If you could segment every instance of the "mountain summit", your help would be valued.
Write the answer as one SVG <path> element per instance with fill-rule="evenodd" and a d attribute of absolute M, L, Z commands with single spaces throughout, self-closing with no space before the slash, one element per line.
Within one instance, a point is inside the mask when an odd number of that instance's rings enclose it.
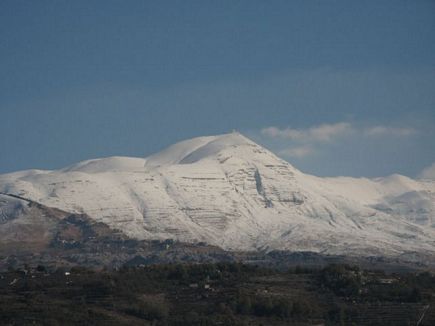
<path fill-rule="evenodd" d="M 244 136 L 237 132 L 217 136 L 199 137 L 183 141 L 171 146 L 165 150 L 157 154 L 150 156 L 147 160 L 147 166 L 156 166 L 172 164 L 186 164 L 193 163 L 200 160 L 212 157 L 222 151 L 231 148 L 249 146 L 255 146 L 256 144 Z"/>
<path fill-rule="evenodd" d="M 20 197 L 67 212 L 84 213 L 94 220 L 121 231 L 130 237 L 140 239 L 174 239 L 187 242 L 205 242 L 231 250 L 269 250 L 276 249 L 319 252 L 334 254 L 399 256 L 416 252 L 435 257 L 435 182 L 411 179 L 400 175 L 374 179 L 340 177 L 336 178 L 321 178 L 305 174 L 264 148 L 239 133 L 195 138 L 181 142 L 147 158 L 114 157 L 84 161 L 57 171 L 30 170 L 0 175 L 0 192 Z M 23 208 L 4 194 L 0 202 L 0 211 L 5 217 L 0 220 L 0 229 L 11 220 L 6 217 L 15 208 Z"/>

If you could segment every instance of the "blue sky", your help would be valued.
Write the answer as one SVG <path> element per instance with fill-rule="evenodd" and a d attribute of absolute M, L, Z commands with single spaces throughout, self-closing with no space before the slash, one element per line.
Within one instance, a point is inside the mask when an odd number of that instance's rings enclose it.
<path fill-rule="evenodd" d="M 179 140 L 196 136 L 223 133 L 236 129 L 266 146 L 304 171 L 319 175 L 379 176 L 394 173 L 416 176 L 435 161 L 435 1 L 355 1 L 109 1 L 38 1 L 2 0 L 0 8 L 0 173 L 29 168 L 54 169 L 85 159 L 116 155 L 145 156 Z"/>

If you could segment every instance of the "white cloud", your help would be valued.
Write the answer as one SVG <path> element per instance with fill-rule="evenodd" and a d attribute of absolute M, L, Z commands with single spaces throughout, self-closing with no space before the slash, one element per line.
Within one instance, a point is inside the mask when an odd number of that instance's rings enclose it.
<path fill-rule="evenodd" d="M 358 126 L 347 122 L 339 122 L 330 124 L 322 124 L 303 129 L 298 129 L 289 127 L 283 128 L 272 126 L 262 129 L 261 134 L 266 137 L 276 140 L 280 148 L 275 149 L 277 153 L 284 157 L 302 159 L 312 156 L 321 150 L 328 149 L 335 150 L 330 145 L 352 137 L 353 141 L 360 142 L 368 141 L 368 138 L 374 139 L 378 142 L 383 138 L 394 137 L 402 140 L 403 138 L 410 137 L 418 133 L 416 129 L 409 127 L 394 127 L 386 125 Z M 424 173 L 424 177 L 428 177 L 428 175 L 433 175 L 429 178 L 435 178 L 435 166 L 432 166 L 432 170 L 428 170 Z"/>
<path fill-rule="evenodd" d="M 315 152 L 313 148 L 308 146 L 301 146 L 299 147 L 295 147 L 283 149 L 284 150 L 279 151 L 279 155 L 290 157 L 301 158 L 311 155 Z"/>
<path fill-rule="evenodd" d="M 261 129 L 261 133 L 265 136 L 272 138 L 277 138 L 306 143 L 313 143 L 330 142 L 353 133 L 361 136 L 374 137 L 386 137 L 390 136 L 397 137 L 408 137 L 417 134 L 417 130 L 409 127 L 394 127 L 382 125 L 378 125 L 362 128 L 353 126 L 352 124 L 345 122 L 340 122 L 332 124 L 323 124 L 305 129 L 281 128 L 273 126 Z"/>
<path fill-rule="evenodd" d="M 431 179 L 435 180 L 435 163 L 433 163 L 433 164 L 427 167 L 420 173 L 419 177 L 422 178 L 427 179 Z"/>
<path fill-rule="evenodd" d="M 403 127 L 401 128 L 393 127 L 378 125 L 379 126 L 375 126 L 367 128 L 363 130 L 363 134 L 366 136 L 374 137 L 381 136 L 389 136 L 404 137 L 411 136 L 417 133 L 416 129 Z"/>
<path fill-rule="evenodd" d="M 305 142 L 328 142 L 337 137 L 348 133 L 352 131 L 352 127 L 350 123 L 344 122 L 340 122 L 333 124 L 322 124 L 318 126 L 314 126 L 307 129 L 297 129 L 287 128 L 281 129 L 274 126 L 262 129 L 262 134 L 269 137 L 274 138 L 281 138 L 290 140 L 294 141 Z"/>

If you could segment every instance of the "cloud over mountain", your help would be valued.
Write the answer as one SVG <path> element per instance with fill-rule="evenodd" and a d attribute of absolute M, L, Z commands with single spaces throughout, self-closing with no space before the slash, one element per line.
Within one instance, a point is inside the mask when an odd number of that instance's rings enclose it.
<path fill-rule="evenodd" d="M 435 161 L 433 164 L 427 167 L 421 172 L 419 176 L 420 178 L 431 179 L 435 180 Z"/>
<path fill-rule="evenodd" d="M 266 136 L 275 138 L 277 137 L 294 141 L 305 142 L 326 142 L 330 141 L 334 138 L 345 134 L 353 130 L 351 124 L 346 122 L 339 122 L 332 124 L 323 124 L 305 129 L 301 129 L 285 128 L 281 129 L 273 126 L 261 129 L 262 134 Z"/>
<path fill-rule="evenodd" d="M 297 129 L 288 127 L 284 128 L 280 128 L 275 126 L 266 127 L 261 130 L 261 134 L 268 137 L 286 139 L 291 141 L 304 142 L 329 142 L 335 139 L 346 136 L 350 133 L 354 133 L 360 135 L 372 137 L 390 136 L 403 137 L 408 137 L 417 134 L 417 130 L 410 127 L 396 127 L 383 125 L 379 125 L 364 127 L 359 127 L 347 122 L 336 122 L 338 123 L 326 124 L 322 124 L 304 129 Z"/>
<path fill-rule="evenodd" d="M 421 148 L 421 137 L 428 137 L 428 131 L 424 129 L 418 129 L 404 121 L 400 124 L 370 124 L 359 122 L 338 121 L 334 123 L 323 123 L 302 128 L 271 126 L 263 128 L 257 132 L 259 140 L 273 149 L 275 153 L 296 162 L 303 169 L 310 166 L 318 166 L 312 173 L 319 173 L 318 164 L 319 160 L 326 162 L 332 166 L 346 162 L 353 168 L 359 164 L 365 164 L 367 170 L 379 168 L 379 160 L 375 161 L 371 158 L 377 157 L 385 162 L 390 158 L 400 156 L 409 156 L 410 150 Z M 384 173 L 394 173 L 399 170 L 395 169 Z M 396 158 L 392 163 L 398 163 Z M 414 175 L 419 172 L 409 174 Z"/>
<path fill-rule="evenodd" d="M 418 132 L 414 128 L 404 127 L 394 127 L 378 125 L 378 126 L 369 127 L 364 129 L 363 132 L 364 135 L 373 137 L 382 136 L 408 137 L 414 135 Z"/>

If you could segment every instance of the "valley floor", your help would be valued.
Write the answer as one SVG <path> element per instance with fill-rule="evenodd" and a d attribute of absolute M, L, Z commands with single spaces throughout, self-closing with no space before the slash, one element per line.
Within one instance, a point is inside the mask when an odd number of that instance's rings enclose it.
<path fill-rule="evenodd" d="M 164 264 L 99 271 L 80 268 L 50 270 L 41 265 L 36 268 L 29 267 L 0 273 L 0 324 L 7 325 L 317 325 L 416 325 L 420 319 L 420 325 L 435 325 L 435 276 L 427 272 L 388 273 L 366 270 L 346 265 L 330 265 L 320 269 L 299 267 L 280 270 L 236 263 L 219 263 L 215 264 Z"/>

